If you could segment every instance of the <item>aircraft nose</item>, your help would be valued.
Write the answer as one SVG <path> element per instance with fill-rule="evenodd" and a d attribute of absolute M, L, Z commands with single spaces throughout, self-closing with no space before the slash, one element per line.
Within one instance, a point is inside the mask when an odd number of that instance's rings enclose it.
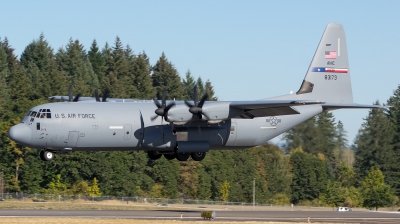
<path fill-rule="evenodd" d="M 31 129 L 26 125 L 22 124 L 18 124 L 11 127 L 8 132 L 9 138 L 15 141 L 24 145 L 29 145 L 31 141 Z"/>

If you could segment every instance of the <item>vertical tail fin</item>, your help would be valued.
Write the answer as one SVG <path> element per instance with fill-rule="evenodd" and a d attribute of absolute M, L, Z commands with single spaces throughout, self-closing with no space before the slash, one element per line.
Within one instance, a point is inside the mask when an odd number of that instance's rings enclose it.
<path fill-rule="evenodd" d="M 304 80 L 299 90 L 296 94 L 301 98 L 308 99 L 314 99 L 324 101 L 328 103 L 343 104 L 349 104 L 353 103 L 352 91 L 348 61 L 347 48 L 345 34 L 342 24 L 330 23 L 327 26 L 319 44 Z"/>

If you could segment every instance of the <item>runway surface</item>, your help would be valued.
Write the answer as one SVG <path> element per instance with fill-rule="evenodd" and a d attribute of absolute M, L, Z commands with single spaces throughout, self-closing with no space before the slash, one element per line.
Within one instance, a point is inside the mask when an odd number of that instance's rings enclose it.
<path fill-rule="evenodd" d="M 348 223 L 400 223 L 400 212 L 357 212 L 313 211 L 216 211 L 216 220 L 221 221 L 264 221 L 287 222 L 307 222 L 310 216 L 310 222 Z M 0 210 L 0 217 L 58 217 L 97 218 L 112 218 L 135 219 L 151 219 L 184 220 L 190 221 L 203 220 L 200 216 L 201 211 L 170 211 L 144 210 L 126 211 L 104 210 L 31 210 Z"/>

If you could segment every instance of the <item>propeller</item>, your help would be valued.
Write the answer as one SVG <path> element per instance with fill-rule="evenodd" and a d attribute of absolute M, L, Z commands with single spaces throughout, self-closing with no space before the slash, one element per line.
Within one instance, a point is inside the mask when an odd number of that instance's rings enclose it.
<path fill-rule="evenodd" d="M 94 97 L 95 95 L 96 102 L 101 102 L 98 94 L 98 92 L 97 88 L 94 92 Z"/>
<path fill-rule="evenodd" d="M 189 101 L 185 100 L 185 104 L 189 107 L 189 112 L 197 116 L 198 119 L 201 120 L 203 115 L 209 120 L 210 119 L 204 112 L 203 114 L 202 108 L 204 104 L 205 101 L 208 97 L 207 93 L 202 97 L 200 101 L 198 101 L 197 86 L 194 86 L 193 90 L 194 92 L 194 104 L 190 103 Z"/>
<path fill-rule="evenodd" d="M 68 91 L 68 102 L 78 102 L 81 95 L 81 93 L 78 93 L 74 98 L 73 95 L 72 90 L 72 86 L 73 85 L 69 84 Z M 66 102 L 65 101 L 64 97 L 61 97 L 62 102 Z"/>
<path fill-rule="evenodd" d="M 153 100 L 157 108 L 155 111 L 156 115 L 155 116 L 151 118 L 151 120 L 155 120 L 158 116 L 164 117 L 163 118 L 166 122 L 167 120 L 168 111 L 174 106 L 175 106 L 175 102 L 172 102 L 167 105 L 166 104 L 166 88 L 164 88 L 162 96 L 162 101 L 160 105 L 160 103 L 156 98 L 156 96 L 154 96 Z"/>
<path fill-rule="evenodd" d="M 107 89 L 104 90 L 103 95 L 101 101 L 99 96 L 98 94 L 98 90 L 96 89 L 94 93 L 96 101 L 97 102 L 107 102 L 107 95 L 109 94 L 109 90 Z"/>

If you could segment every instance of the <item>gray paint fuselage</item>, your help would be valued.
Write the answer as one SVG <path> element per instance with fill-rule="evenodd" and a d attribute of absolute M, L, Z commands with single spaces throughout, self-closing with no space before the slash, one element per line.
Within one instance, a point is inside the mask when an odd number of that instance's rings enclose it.
<path fill-rule="evenodd" d="M 32 133 L 31 141 L 23 143 L 34 148 L 42 149 L 43 148 L 57 151 L 62 150 L 85 151 L 122 150 L 171 151 L 175 148 L 177 141 L 206 141 L 210 143 L 210 149 L 233 149 L 249 147 L 260 145 L 319 113 L 322 112 L 322 107 L 318 105 L 294 107 L 300 114 L 273 117 L 280 122 L 274 123 L 270 122 L 271 117 L 260 117 L 252 119 L 231 118 L 216 124 L 209 124 L 204 121 L 195 121 L 189 122 L 185 125 L 174 125 L 176 132 L 172 132 L 172 126 L 160 117 L 154 120 L 150 120 L 156 108 L 152 101 L 144 102 L 105 103 L 95 102 L 71 102 L 51 103 L 38 106 L 30 109 L 37 112 L 41 109 L 50 109 L 52 118 L 40 118 L 24 117 L 22 125 L 27 125 Z M 178 101 L 177 105 L 184 104 Z"/>

